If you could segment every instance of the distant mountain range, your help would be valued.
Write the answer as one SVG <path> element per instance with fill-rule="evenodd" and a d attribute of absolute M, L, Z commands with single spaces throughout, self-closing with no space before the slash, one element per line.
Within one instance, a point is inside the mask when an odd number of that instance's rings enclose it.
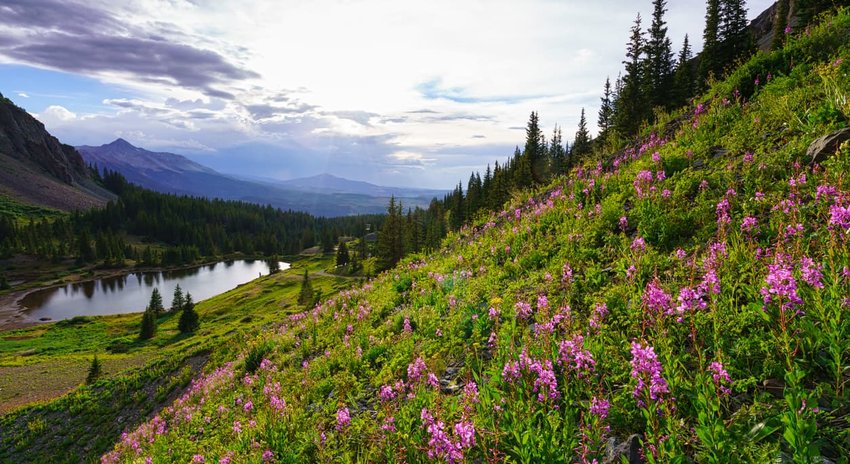
<path fill-rule="evenodd" d="M 385 212 L 390 196 L 395 195 L 407 207 L 427 207 L 432 198 L 441 196 L 446 192 L 437 190 L 378 186 L 364 182 L 346 179 L 328 174 L 284 181 L 244 179 L 221 173 L 176 154 L 150 151 L 135 146 L 120 138 L 110 143 L 99 147 L 87 146 L 76 147 L 86 163 L 120 172 L 128 181 L 159 192 L 235 200 L 271 205 L 278 208 L 305 211 L 315 215 L 330 216 Z"/>

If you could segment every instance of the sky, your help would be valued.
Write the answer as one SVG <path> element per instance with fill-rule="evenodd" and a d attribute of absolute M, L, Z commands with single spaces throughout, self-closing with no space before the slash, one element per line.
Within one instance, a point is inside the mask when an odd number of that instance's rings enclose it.
<path fill-rule="evenodd" d="M 652 0 L 421 0 L 4 0 L 0 5 L 0 92 L 41 120 L 52 134 L 71 145 L 102 145 L 120 137 L 146 149 L 178 153 L 223 172 L 248 177 L 287 179 L 324 173 L 385 185 L 449 188 L 495 161 L 504 162 L 524 140 L 524 128 L 530 113 L 536 111 L 547 134 L 560 125 L 567 140 L 572 140 L 583 107 L 593 132 L 604 80 L 620 73 L 631 24 L 640 12 L 648 29 Z M 677 54 L 686 33 L 696 52 L 700 49 L 705 10 L 703 0 L 669 0 L 667 13 L 668 33 Z M 747 1 L 751 20 L 774 2 L 765 0 Z"/>

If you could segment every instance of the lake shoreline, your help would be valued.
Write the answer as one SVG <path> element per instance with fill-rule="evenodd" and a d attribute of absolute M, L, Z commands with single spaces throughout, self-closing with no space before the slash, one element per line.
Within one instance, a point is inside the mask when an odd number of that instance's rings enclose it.
<path fill-rule="evenodd" d="M 248 261 L 264 261 L 263 258 L 244 257 L 240 256 L 208 261 L 186 265 L 162 267 L 117 268 L 110 270 L 97 270 L 94 275 L 78 280 L 56 282 L 51 284 L 27 288 L 0 295 L 0 333 L 58 321 L 59 319 L 39 320 L 28 316 L 29 310 L 21 304 L 22 300 L 32 293 L 51 289 L 64 287 L 70 284 L 80 284 L 108 279 L 124 277 L 139 273 L 160 273 L 198 269 L 216 264 L 241 260 Z M 295 261 L 289 257 L 289 264 Z"/>

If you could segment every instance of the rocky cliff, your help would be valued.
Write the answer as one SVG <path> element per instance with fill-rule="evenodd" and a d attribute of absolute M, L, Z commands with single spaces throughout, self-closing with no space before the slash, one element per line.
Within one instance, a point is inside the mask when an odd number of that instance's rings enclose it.
<path fill-rule="evenodd" d="M 63 144 L 46 130 L 43 124 L 28 113 L 0 94 L 0 192 L 21 201 L 64 210 L 83 209 L 102 205 L 112 197 L 110 193 L 95 184 L 91 178 L 81 156 L 73 147 Z"/>

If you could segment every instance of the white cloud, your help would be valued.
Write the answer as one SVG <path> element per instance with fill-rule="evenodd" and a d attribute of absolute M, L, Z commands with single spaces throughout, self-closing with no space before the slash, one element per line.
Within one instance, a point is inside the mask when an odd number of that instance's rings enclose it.
<path fill-rule="evenodd" d="M 25 98 L 29 98 L 29 95 L 25 92 L 17 92 L 17 95 L 20 97 Z"/>
<path fill-rule="evenodd" d="M 232 148 L 250 144 L 272 146 L 265 171 L 299 175 L 298 156 L 352 160 L 345 174 L 385 184 L 406 183 L 446 187 L 468 177 L 468 172 L 509 156 L 514 145 L 523 145 L 522 132 L 511 128 L 524 125 L 531 111 L 537 111 L 547 135 L 559 123 L 566 139 L 572 139 L 582 107 L 594 122 L 605 77 L 615 78 L 620 69 L 632 21 L 639 9 L 648 28 L 652 1 L 612 0 L 595 2 L 490 0 L 407 2 L 392 0 L 314 0 L 310 2 L 270 0 L 227 0 L 204 2 L 170 0 L 108 2 L 109 13 L 131 30 L 148 30 L 167 40 L 214 52 L 253 77 L 216 82 L 217 96 L 204 92 L 205 86 L 183 86 L 119 72 L 99 72 L 93 77 L 134 90 L 136 98 L 101 97 L 111 113 L 93 114 L 81 109 L 50 106 L 38 115 L 70 143 L 104 143 L 129 130 L 142 130 L 145 148 L 180 150 L 195 154 L 214 153 L 224 157 Z M 697 50 L 703 32 L 704 0 L 668 1 L 668 31 L 676 49 L 686 32 Z M 750 1 L 751 17 L 773 2 L 766 0 Z M 369 163 L 394 163 L 393 174 L 383 174 Z M 235 169 L 264 169 L 244 163 L 232 163 Z M 428 167 L 411 178 L 405 168 Z"/>
<path fill-rule="evenodd" d="M 47 107 L 44 111 L 35 116 L 44 123 L 48 124 L 51 122 L 69 122 L 77 119 L 77 114 L 59 105 L 52 105 Z"/>

